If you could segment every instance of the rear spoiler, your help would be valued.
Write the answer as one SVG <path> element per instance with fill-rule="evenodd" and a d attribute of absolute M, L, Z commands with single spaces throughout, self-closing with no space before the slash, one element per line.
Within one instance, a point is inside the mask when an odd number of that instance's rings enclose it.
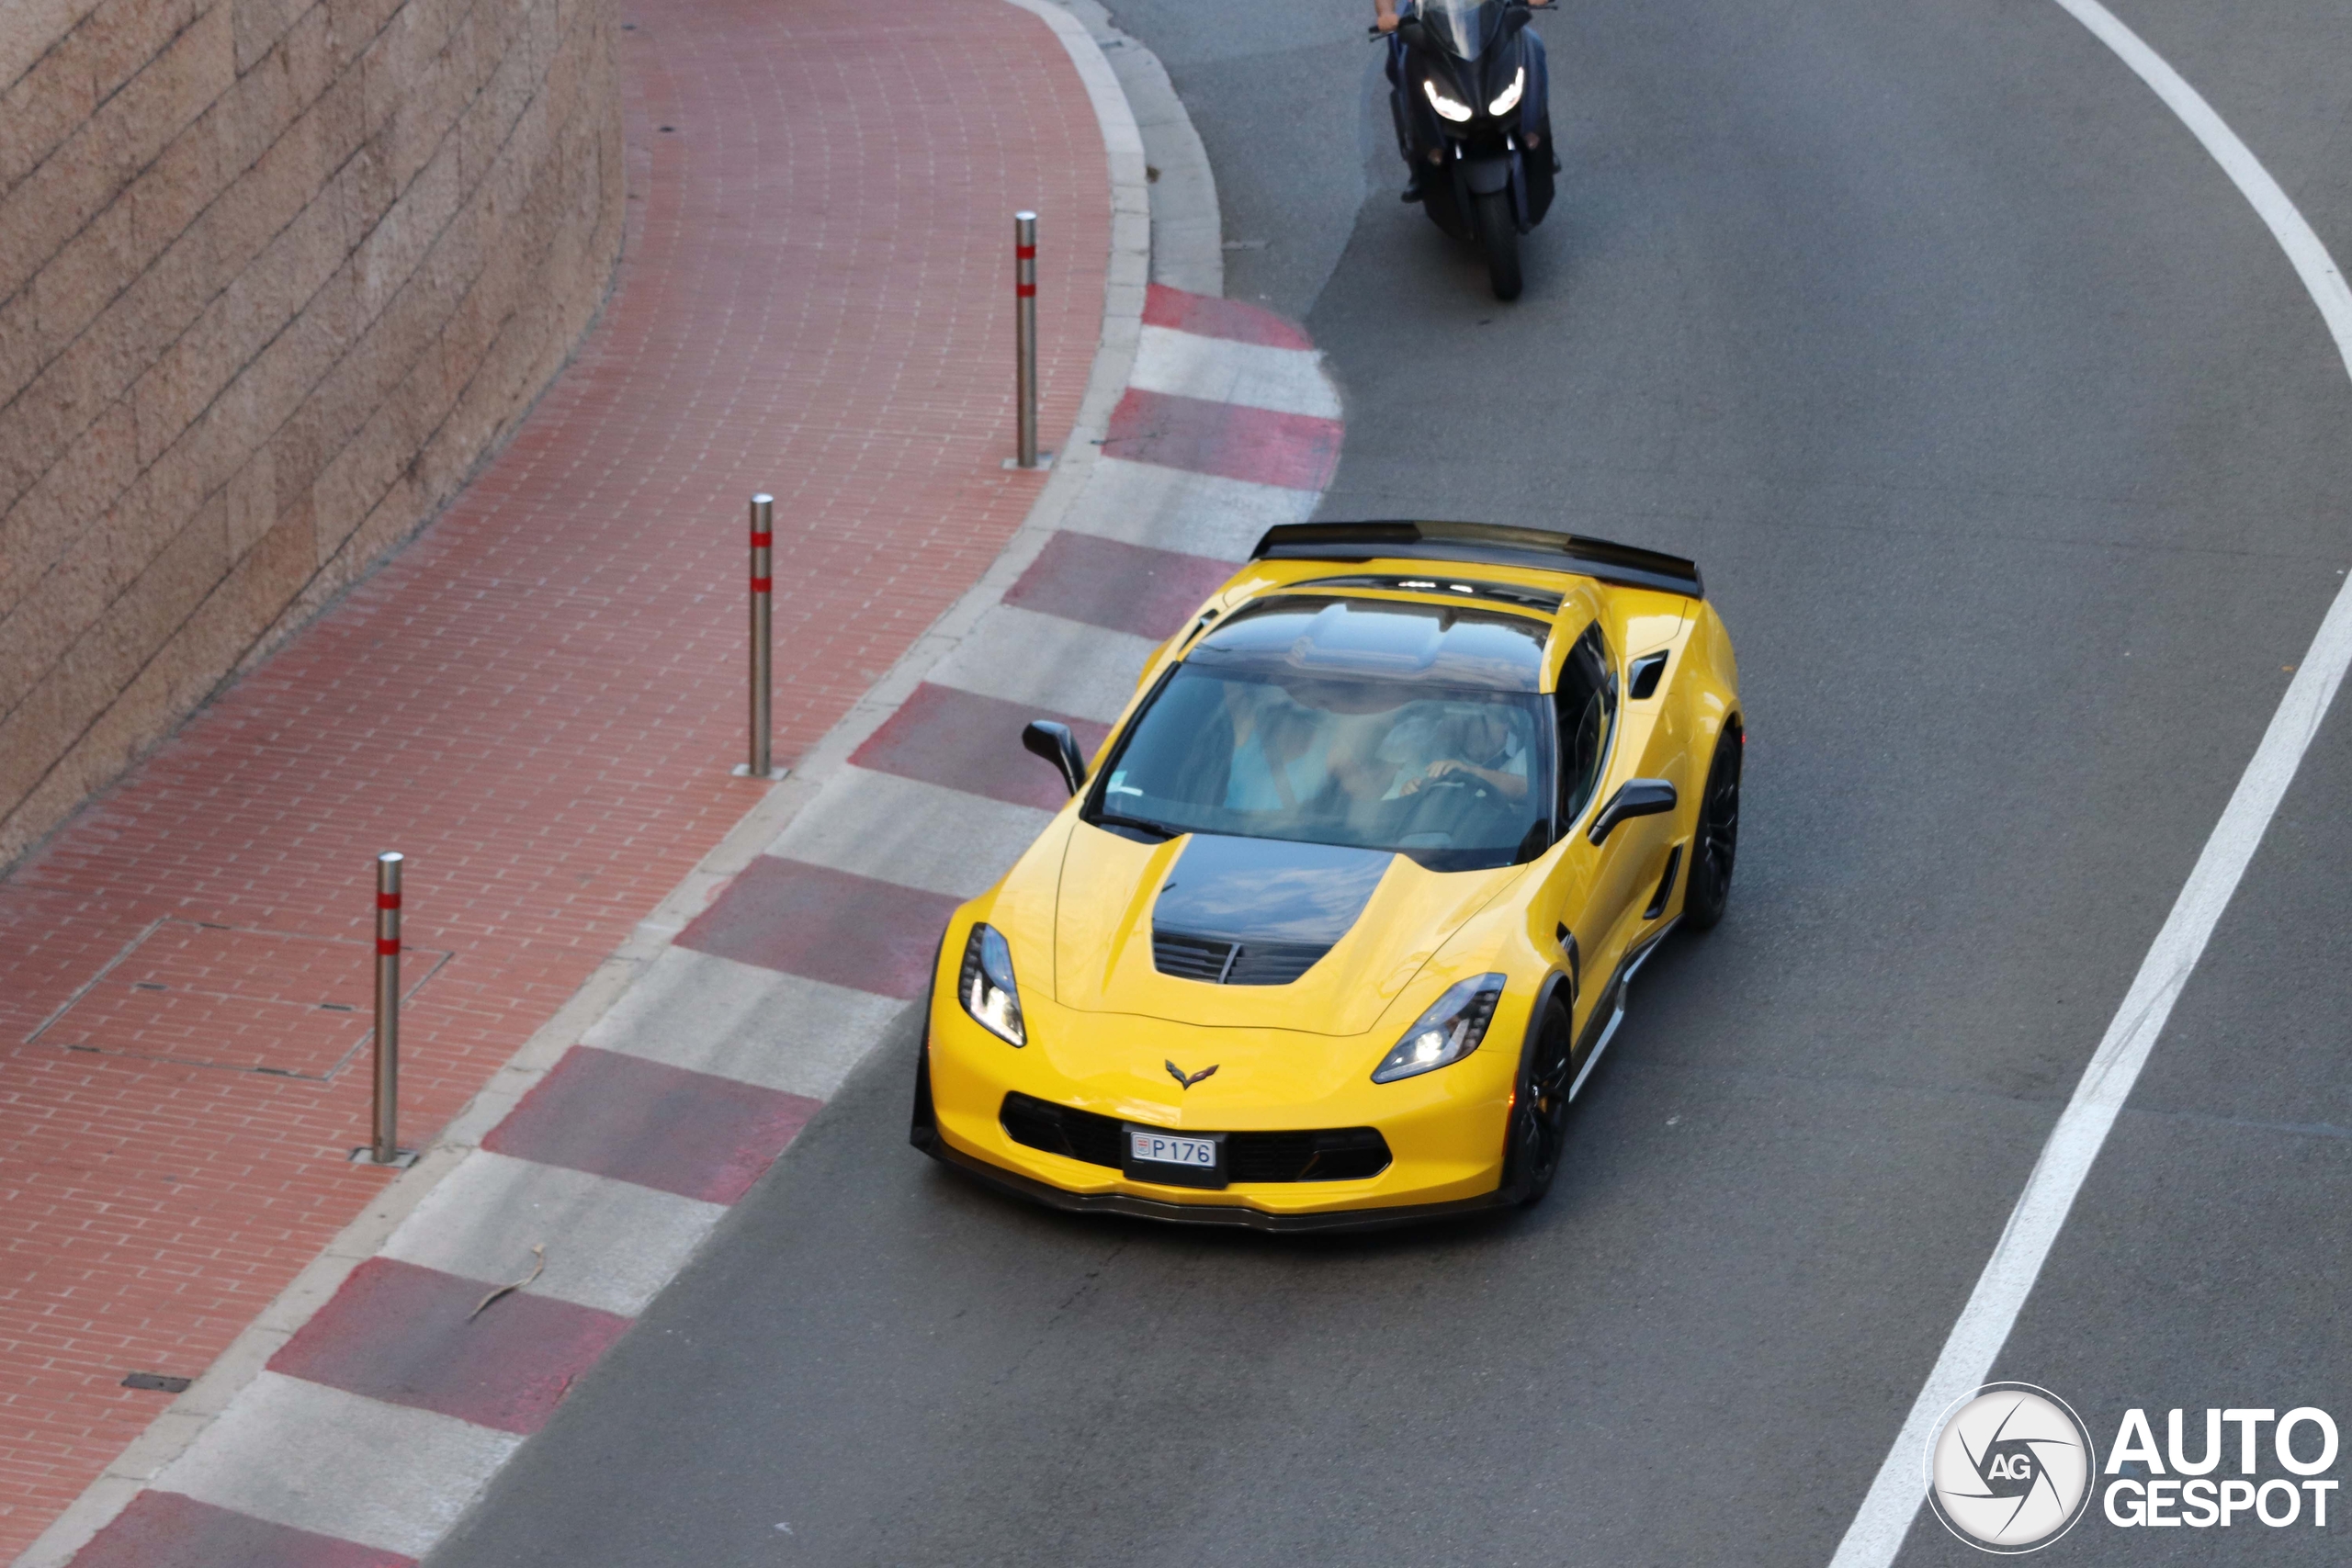
<path fill-rule="evenodd" d="M 1496 564 L 1576 574 L 1618 585 L 1704 598 L 1699 569 L 1689 559 L 1604 540 L 1542 530 L 1471 523 L 1431 521 L 1367 521 L 1282 525 L 1269 528 L 1252 551 L 1252 559 L 1299 559 L 1359 562 L 1378 558 L 1408 558 Z"/>

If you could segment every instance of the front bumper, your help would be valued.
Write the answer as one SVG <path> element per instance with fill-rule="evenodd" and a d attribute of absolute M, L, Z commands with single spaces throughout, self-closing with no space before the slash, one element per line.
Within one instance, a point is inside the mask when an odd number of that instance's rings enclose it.
<path fill-rule="evenodd" d="M 1500 1010 L 1483 1049 L 1453 1066 L 1385 1086 L 1368 1081 L 1385 1035 L 1338 1041 L 1271 1031 L 1196 1028 L 1128 1015 L 1074 1013 L 1039 997 L 1031 1003 L 1032 1044 L 1017 1050 L 978 1028 L 944 988 L 935 988 L 918 1081 L 913 1142 L 930 1154 L 1007 1190 L 1064 1209 L 1284 1233 L 1371 1229 L 1507 1204 L 1517 1195 L 1502 1190 L 1503 1146 L 1526 1004 Z M 1185 1188 L 1131 1179 L 1120 1169 L 1015 1141 L 1001 1117 L 1008 1091 L 1065 1108 L 1174 1131 L 1263 1132 L 1374 1126 L 1390 1146 L 1391 1163 L 1374 1176 L 1340 1180 L 1237 1181 L 1221 1188 Z M 1181 1057 L 1189 1066 L 1220 1060 L 1224 1068 L 1200 1087 L 1182 1091 L 1162 1072 L 1162 1059 Z M 1302 1059 L 1322 1051 L 1346 1062 L 1347 1071 L 1306 1070 Z"/>

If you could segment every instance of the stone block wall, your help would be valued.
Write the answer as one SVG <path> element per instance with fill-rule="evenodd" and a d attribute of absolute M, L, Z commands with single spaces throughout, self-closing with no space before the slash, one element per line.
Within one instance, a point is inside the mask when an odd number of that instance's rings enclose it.
<path fill-rule="evenodd" d="M 0 0 L 0 868 L 7 865 L 205 699 L 435 514 L 548 384 L 594 317 L 613 276 L 623 228 L 623 154 L 614 0 Z"/>

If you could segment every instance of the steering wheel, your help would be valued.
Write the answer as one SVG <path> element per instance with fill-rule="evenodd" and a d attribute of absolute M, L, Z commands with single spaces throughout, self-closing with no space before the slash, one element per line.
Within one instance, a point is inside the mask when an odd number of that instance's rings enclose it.
<path fill-rule="evenodd" d="M 1484 780 L 1459 773 L 1450 773 L 1434 778 L 1426 779 L 1414 793 L 1414 797 L 1427 797 L 1434 791 L 1442 789 L 1471 789 L 1481 795 L 1486 793 L 1487 787 Z"/>

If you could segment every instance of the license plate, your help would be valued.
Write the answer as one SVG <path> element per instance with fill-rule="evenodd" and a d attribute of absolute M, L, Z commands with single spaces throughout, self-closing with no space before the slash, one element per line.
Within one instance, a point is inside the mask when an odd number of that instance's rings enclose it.
<path fill-rule="evenodd" d="M 1204 1171 L 1215 1170 L 1217 1161 L 1217 1145 L 1213 1140 L 1142 1132 L 1130 1130 L 1130 1156 L 1134 1161 L 1179 1166 Z"/>

